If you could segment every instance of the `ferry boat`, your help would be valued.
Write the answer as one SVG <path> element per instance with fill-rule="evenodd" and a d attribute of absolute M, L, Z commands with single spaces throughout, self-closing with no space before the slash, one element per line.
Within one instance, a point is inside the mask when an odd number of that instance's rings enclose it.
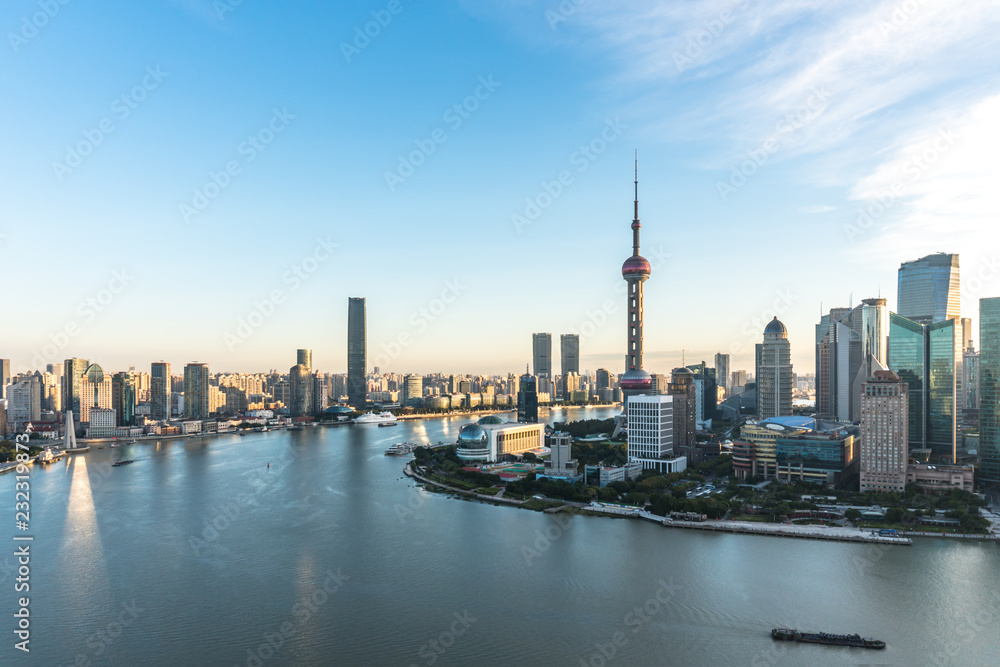
<path fill-rule="evenodd" d="M 116 462 L 112 464 L 112 467 L 119 467 L 130 464 L 136 462 L 133 460 L 122 460 Z"/>
<path fill-rule="evenodd" d="M 796 629 L 774 628 L 772 632 L 772 640 L 791 641 L 803 643 L 811 643 L 871 649 L 883 649 L 887 646 L 884 641 L 867 638 L 863 638 L 859 635 L 843 635 L 824 633 L 814 633 L 800 632 Z"/>
<path fill-rule="evenodd" d="M 377 425 L 380 427 L 390 427 L 398 425 L 398 421 L 392 421 L 390 422 L 382 422 Z"/>
<path fill-rule="evenodd" d="M 411 454 L 418 445 L 408 442 L 404 442 L 391 445 L 385 452 L 385 455 L 390 456 L 403 456 Z"/>
<path fill-rule="evenodd" d="M 57 452 L 50 447 L 46 446 L 43 450 L 36 458 L 38 463 L 44 465 L 53 463 L 66 455 L 62 452 Z"/>
<path fill-rule="evenodd" d="M 383 411 L 382 413 L 376 414 L 372 412 L 369 412 L 355 419 L 353 423 L 358 424 L 379 424 L 391 422 L 396 422 L 396 418 L 392 413 Z"/>

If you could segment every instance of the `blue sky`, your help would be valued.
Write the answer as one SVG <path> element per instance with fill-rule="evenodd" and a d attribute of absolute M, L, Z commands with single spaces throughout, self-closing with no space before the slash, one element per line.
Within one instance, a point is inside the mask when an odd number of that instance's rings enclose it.
<path fill-rule="evenodd" d="M 80 355 L 112 369 L 158 361 L 208 361 L 216 371 L 291 367 L 296 347 L 311 347 L 319 369 L 345 371 L 347 297 L 367 296 L 370 361 L 397 372 L 504 372 L 521 368 L 530 355 L 531 332 L 582 333 L 582 366 L 622 370 L 626 311 L 620 267 L 630 251 L 633 152 L 639 149 L 643 250 L 655 268 L 646 288 L 646 367 L 655 373 L 723 351 L 734 354 L 733 367 L 752 369 L 752 347 L 775 310 L 789 327 L 796 371 L 813 371 L 813 327 L 822 309 L 882 293 L 893 307 L 899 262 L 940 251 L 961 253 L 966 314 L 974 315 L 978 297 L 1000 295 L 1000 268 L 995 264 L 1000 95 L 999 7 L 989 2 L 640 2 L 496 0 L 423 3 L 406 0 L 350 3 L 180 0 L 128 4 L 14 0 L 1 9 L 0 82 L 3 86 L 0 245 L 7 269 L 3 348 L 17 370 Z"/>

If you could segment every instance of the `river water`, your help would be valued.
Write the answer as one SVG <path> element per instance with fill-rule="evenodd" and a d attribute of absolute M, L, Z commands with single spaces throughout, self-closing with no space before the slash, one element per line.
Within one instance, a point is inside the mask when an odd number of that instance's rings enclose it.
<path fill-rule="evenodd" d="M 139 444 L 93 452 L 31 472 L 30 653 L 14 650 L 16 561 L 12 545 L 0 557 L 3 627 L 0 664 L 155 665 L 681 665 L 1000 664 L 1000 549 L 996 546 L 926 538 L 907 548 L 683 531 L 627 519 L 554 516 L 460 500 L 424 491 L 401 474 L 405 459 L 382 455 L 388 444 L 405 440 L 453 440 L 470 417 L 401 422 L 398 427 L 346 426 Z M 876 636 L 889 644 L 883 651 L 774 643 L 768 632 L 775 626 Z M 14 534 L 14 474 L 0 476 L 8 544 Z M 556 419 L 606 417 L 611 409 L 558 412 Z M 112 460 L 134 458 L 132 465 L 112 469 Z"/>

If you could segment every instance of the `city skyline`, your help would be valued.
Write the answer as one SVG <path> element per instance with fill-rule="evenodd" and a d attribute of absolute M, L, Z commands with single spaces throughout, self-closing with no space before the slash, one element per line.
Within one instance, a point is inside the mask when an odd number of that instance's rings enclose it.
<path fill-rule="evenodd" d="M 774 314 L 788 326 L 795 367 L 806 367 L 817 312 L 882 295 L 895 310 L 895 276 L 900 264 L 938 251 L 962 255 L 963 313 L 977 322 L 978 300 L 1000 290 L 1000 269 L 987 242 L 999 136 L 991 121 L 1000 103 L 994 72 L 1000 55 L 988 47 L 1000 10 L 986 3 L 962 2 L 963 14 L 924 6 L 896 25 L 893 2 L 840 5 L 836 10 L 789 5 L 764 7 L 729 5 L 670 8 L 585 2 L 568 13 L 534 2 L 509 5 L 405 7 L 362 48 L 352 44 L 381 4 L 345 8 L 235 7 L 220 13 L 210 2 L 193 0 L 165 7 L 143 6 L 115 19 L 131 26 L 118 40 L 92 41 L 108 28 L 92 14 L 68 7 L 30 39 L 12 45 L 11 85 L 37 89 L 38 97 L 0 112 L 7 126 L 24 129 L 10 139 L 3 181 L 13 207 L 0 229 L 0 246 L 9 257 L 69 256 L 98 244 L 104 261 L 86 271 L 60 261 L 8 297 L 10 312 L 32 312 L 7 340 L 15 373 L 29 369 L 36 352 L 49 364 L 79 355 L 118 368 L 162 358 L 178 364 L 197 358 L 228 371 L 286 367 L 285 349 L 316 349 L 316 367 L 343 370 L 347 328 L 338 302 L 363 291 L 369 303 L 370 358 L 384 352 L 394 372 L 505 372 L 531 359 L 524 337 L 533 331 L 581 334 L 581 368 L 621 370 L 622 286 L 617 281 L 634 149 L 643 151 L 645 251 L 658 278 L 647 293 L 646 368 L 666 374 L 682 360 L 731 353 L 733 369 L 752 368 L 756 338 Z M 495 318 L 472 339 L 464 323 L 486 320 L 515 293 L 539 293 L 538 252 L 573 268 L 569 278 L 594 287 L 523 302 L 517 318 Z M 252 37 L 295 28 L 294 53 L 254 49 Z M 15 28 L 36 6 L 17 2 L 0 10 L 0 20 Z M 824 58 L 825 44 L 843 43 L 844 34 L 859 35 L 860 49 Z M 425 35 L 444 26 L 463 40 L 427 48 Z M 695 339 L 673 324 L 678 312 L 702 326 Z M 802 247 L 821 248 L 826 271 L 801 258 Z M 434 63 L 450 55 L 455 69 L 440 72 Z M 205 61 L 232 64 L 222 78 Z M 472 263 L 514 270 L 471 271 Z M 183 46 L 165 35 L 194 34 Z M 334 89 L 351 90 L 347 98 L 330 98 Z M 303 63 L 301 51 L 324 54 Z M 32 308 L 45 293 L 47 309 Z M 763 254 L 787 261 L 759 262 Z"/>

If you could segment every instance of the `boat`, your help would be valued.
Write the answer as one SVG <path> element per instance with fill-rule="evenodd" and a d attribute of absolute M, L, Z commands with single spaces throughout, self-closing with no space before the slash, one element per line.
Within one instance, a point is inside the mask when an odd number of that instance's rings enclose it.
<path fill-rule="evenodd" d="M 376 415 L 374 412 L 368 412 L 354 420 L 353 423 L 358 424 L 378 424 L 396 421 L 396 417 L 392 413 L 384 411 Z"/>
<path fill-rule="evenodd" d="M 824 632 L 816 633 L 800 632 L 796 629 L 774 628 L 771 633 L 774 640 L 799 642 L 872 649 L 883 649 L 887 646 L 884 641 L 867 638 L 863 638 L 859 635 L 845 635 L 825 633 Z"/>
<path fill-rule="evenodd" d="M 112 467 L 119 467 L 130 464 L 136 462 L 133 460 L 121 460 L 112 464 Z"/>
<path fill-rule="evenodd" d="M 380 427 L 389 427 L 398 425 L 398 421 L 393 421 L 391 422 L 382 422 L 377 425 Z"/>
<path fill-rule="evenodd" d="M 418 445 L 408 442 L 404 442 L 391 445 L 385 452 L 385 455 L 390 456 L 403 456 L 411 454 Z"/>
<path fill-rule="evenodd" d="M 53 463 L 66 455 L 62 452 L 57 452 L 50 447 L 46 446 L 43 450 L 36 458 L 36 461 L 40 464 L 44 465 Z"/>

